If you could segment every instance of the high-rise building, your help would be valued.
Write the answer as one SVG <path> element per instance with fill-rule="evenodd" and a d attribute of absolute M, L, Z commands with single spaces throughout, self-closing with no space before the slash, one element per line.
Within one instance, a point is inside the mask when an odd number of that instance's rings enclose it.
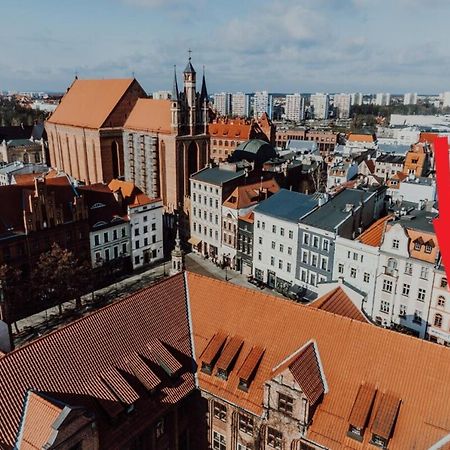
<path fill-rule="evenodd" d="M 310 104 L 313 109 L 314 119 L 327 119 L 329 111 L 329 98 L 328 94 L 318 93 L 311 95 L 310 100 Z"/>
<path fill-rule="evenodd" d="M 362 105 L 363 101 L 363 94 L 361 93 L 352 93 L 351 96 L 351 105 Z"/>
<path fill-rule="evenodd" d="M 443 93 L 442 94 L 442 105 L 444 108 L 449 107 L 450 107 L 450 91 L 448 91 Z"/>
<path fill-rule="evenodd" d="M 390 94 L 388 93 L 377 93 L 376 96 L 375 101 L 375 105 L 380 106 L 389 106 L 390 104 Z"/>
<path fill-rule="evenodd" d="M 231 114 L 231 94 L 226 92 L 221 92 L 223 93 L 217 93 L 213 95 L 214 109 L 222 116 L 227 116 Z"/>
<path fill-rule="evenodd" d="M 260 118 L 263 113 L 267 113 L 270 119 L 272 119 L 273 107 L 273 96 L 266 91 L 262 91 L 260 92 L 255 92 L 253 100 L 254 100 L 253 107 L 253 114 L 255 118 Z"/>
<path fill-rule="evenodd" d="M 231 112 L 233 116 L 242 117 L 248 117 L 250 113 L 250 95 L 246 94 L 242 92 L 239 92 L 231 94 Z"/>
<path fill-rule="evenodd" d="M 417 103 L 417 93 L 405 93 L 404 96 L 404 105 L 416 105 Z"/>
<path fill-rule="evenodd" d="M 342 94 L 335 94 L 334 97 L 334 105 L 337 110 L 337 117 L 340 119 L 345 119 L 349 118 L 350 114 L 350 108 L 351 98 L 350 94 L 340 93 Z"/>
<path fill-rule="evenodd" d="M 298 93 L 290 94 L 286 96 L 285 115 L 287 120 L 298 122 L 304 119 L 304 115 L 305 103 L 304 98 Z"/>

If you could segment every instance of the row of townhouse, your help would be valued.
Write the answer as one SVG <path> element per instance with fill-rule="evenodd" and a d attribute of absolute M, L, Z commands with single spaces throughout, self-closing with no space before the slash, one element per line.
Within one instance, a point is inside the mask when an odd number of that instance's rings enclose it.
<path fill-rule="evenodd" d="M 137 269 L 146 265 L 156 263 L 164 258 L 163 249 L 163 207 L 161 199 L 151 199 L 131 183 L 117 180 L 112 180 L 109 185 L 99 183 L 78 188 L 86 200 L 88 208 L 91 263 L 94 268 L 105 263 L 121 265 L 131 263 L 132 269 Z"/>
<path fill-rule="evenodd" d="M 439 247 L 432 223 L 437 214 L 423 210 L 414 209 L 401 216 L 390 215 L 378 220 L 356 240 L 336 238 L 336 256 L 333 268 L 333 279 L 344 278 L 347 283 L 365 293 L 364 301 L 359 307 L 368 316 L 380 325 L 402 330 L 406 329 L 419 337 L 428 339 L 441 344 L 450 345 L 450 299 L 445 272 L 440 263 Z"/>
<path fill-rule="evenodd" d="M 189 242 L 195 252 L 209 258 L 215 262 L 234 269 L 242 270 L 242 260 L 238 256 L 239 240 L 238 229 L 240 217 L 250 213 L 256 205 L 278 191 L 279 187 L 274 179 L 262 180 L 255 182 L 249 182 L 245 171 L 235 164 L 206 168 L 198 172 L 191 177 L 191 212 L 190 237 Z"/>
<path fill-rule="evenodd" d="M 354 189 L 345 189 L 329 200 L 326 196 L 310 196 L 282 190 L 255 208 L 253 223 L 254 231 L 253 274 L 255 278 L 284 293 L 303 291 L 302 295 L 312 299 L 316 297 L 319 283 L 332 280 L 336 237 L 341 236 L 353 238 L 370 225 L 374 218 L 379 217 L 384 208 L 384 197 L 385 189 L 367 191 Z"/>

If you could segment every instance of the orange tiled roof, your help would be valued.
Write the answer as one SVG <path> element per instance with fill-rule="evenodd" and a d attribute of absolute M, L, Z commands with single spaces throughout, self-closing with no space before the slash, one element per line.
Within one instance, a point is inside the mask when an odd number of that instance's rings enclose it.
<path fill-rule="evenodd" d="M 127 129 L 151 132 L 171 133 L 171 100 L 147 99 L 138 99 L 127 120 L 123 128 Z"/>
<path fill-rule="evenodd" d="M 240 209 L 249 207 L 256 204 L 260 201 L 279 191 L 280 187 L 274 178 L 269 180 L 266 180 L 261 183 L 255 183 L 247 185 L 237 186 L 223 204 L 224 206 L 235 209 Z"/>
<path fill-rule="evenodd" d="M 76 126 L 97 129 L 102 127 L 104 123 L 116 106 L 126 92 L 136 80 L 131 79 L 112 79 L 84 80 L 76 79 L 68 91 L 64 96 L 56 109 L 48 120 L 49 123 Z"/>
<path fill-rule="evenodd" d="M 362 142 L 373 143 L 375 139 L 374 135 L 358 134 L 356 134 L 350 133 L 347 138 L 347 141 L 350 142 Z"/>
<path fill-rule="evenodd" d="M 357 238 L 358 241 L 366 245 L 369 245 L 375 247 L 380 247 L 386 226 L 386 224 L 392 217 L 392 215 L 382 217 L 375 222 Z"/>
<path fill-rule="evenodd" d="M 313 338 L 316 343 L 329 390 L 318 405 L 306 438 L 333 449 L 343 448 L 347 441 L 348 421 L 361 383 L 376 385 L 378 393 L 368 427 L 370 429 L 380 402 L 381 394 L 389 390 L 402 401 L 389 446 L 389 450 L 426 449 L 450 432 L 450 383 L 447 376 L 450 371 L 450 349 L 428 342 L 315 308 L 308 307 L 224 282 L 188 273 L 188 281 L 196 356 L 200 355 L 214 334 L 223 329 L 229 336 L 240 335 L 244 342 L 227 381 L 211 375 L 198 371 L 199 384 L 202 389 L 255 414 L 262 414 L 263 388 L 265 381 L 270 379 L 274 368 Z M 239 370 L 254 345 L 266 349 L 247 392 L 238 389 Z M 363 442 L 357 448 L 370 450 L 374 447 L 367 442 L 372 433 L 366 431 Z"/>
<path fill-rule="evenodd" d="M 364 322 L 368 322 L 366 318 L 363 314 L 354 304 L 342 288 L 339 286 L 314 301 L 309 307 L 317 308 L 328 312 Z"/>
<path fill-rule="evenodd" d="M 114 192 L 120 191 L 124 199 L 126 204 L 131 207 L 135 207 L 152 203 L 156 202 L 161 200 L 158 198 L 150 198 L 145 194 L 135 185 L 131 182 L 128 182 L 116 179 L 112 179 L 108 185 L 109 188 Z"/>
<path fill-rule="evenodd" d="M 234 140 L 232 139 L 243 140 L 248 140 L 251 136 L 252 124 L 247 121 L 243 119 L 236 119 L 230 120 L 226 119 L 222 119 L 208 125 L 208 132 L 212 138 L 220 138 Z"/>
<path fill-rule="evenodd" d="M 20 448 L 23 450 L 41 450 L 49 440 L 53 431 L 52 426 L 61 413 L 64 407 L 53 403 L 35 392 L 31 391 L 28 394 L 25 408 L 24 419 L 21 428 L 21 435 Z"/>
<path fill-rule="evenodd" d="M 434 144 L 434 140 L 440 135 L 437 133 L 425 132 L 421 132 L 420 135 L 419 142 L 423 143 L 427 143 Z"/>
<path fill-rule="evenodd" d="M 191 360 L 192 356 L 184 275 L 180 274 L 155 284 L 147 289 L 134 293 L 127 298 L 107 306 L 9 353 L 0 359 L 0 448 L 13 448 L 23 414 L 23 403 L 28 391 L 33 389 L 58 401 L 93 412 L 100 432 L 100 448 L 122 447 L 123 440 L 142 433 L 155 418 L 159 416 L 171 405 L 179 401 L 195 389 L 195 383 Z M 111 422 L 110 418 L 114 418 L 133 402 L 138 402 L 131 421 Z M 166 367 L 180 371 L 179 363 L 183 367 L 176 380 L 167 374 Z M 41 440 L 41 433 L 50 420 L 39 421 L 37 440 Z M 149 396 L 149 387 L 157 386 L 155 396 Z M 158 362 L 163 357 L 164 365 Z M 168 359 L 166 351 L 172 354 Z M 160 343 L 155 346 L 155 339 Z"/>
<path fill-rule="evenodd" d="M 254 223 L 254 213 L 255 212 L 251 211 L 250 212 L 244 215 L 239 217 L 239 219 L 249 223 Z"/>

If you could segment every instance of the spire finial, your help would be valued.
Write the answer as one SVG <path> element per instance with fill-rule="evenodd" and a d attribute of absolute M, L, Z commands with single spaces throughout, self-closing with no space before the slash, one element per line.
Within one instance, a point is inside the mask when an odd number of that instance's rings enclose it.
<path fill-rule="evenodd" d="M 190 62 L 191 60 L 192 49 L 191 51 L 190 47 L 188 50 L 189 58 L 188 58 Z"/>

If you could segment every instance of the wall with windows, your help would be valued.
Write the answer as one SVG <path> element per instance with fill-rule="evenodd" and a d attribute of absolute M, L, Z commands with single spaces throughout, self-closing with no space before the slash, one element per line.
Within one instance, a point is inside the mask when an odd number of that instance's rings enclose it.
<path fill-rule="evenodd" d="M 373 318 L 379 324 L 389 326 L 396 324 L 411 330 L 420 337 L 424 339 L 426 330 L 431 299 L 431 295 L 434 279 L 434 265 L 430 262 L 419 259 L 421 249 L 416 249 L 414 255 L 410 250 L 412 244 L 407 232 L 401 224 L 395 224 L 385 234 L 383 242 L 380 248 L 380 253 L 375 294 Z M 423 253 L 427 250 L 423 248 Z"/>
<path fill-rule="evenodd" d="M 194 246 L 194 250 L 198 250 L 202 255 L 207 255 L 212 258 L 219 258 L 219 253 L 221 248 L 222 226 L 221 207 L 222 209 L 222 188 L 219 186 L 191 179 L 191 212 L 190 216 L 191 218 L 190 229 L 191 237 L 199 241 L 198 245 Z"/>
<path fill-rule="evenodd" d="M 338 236 L 335 243 L 335 249 L 332 279 L 336 280 L 341 277 L 348 283 L 359 290 L 367 294 L 363 307 L 366 314 L 372 317 L 373 313 L 373 305 L 378 264 L 379 260 L 379 248 L 367 245 L 355 240 L 346 239 Z"/>
<path fill-rule="evenodd" d="M 290 222 L 260 213 L 255 211 L 254 218 L 253 257 L 253 275 L 270 286 L 282 292 L 287 292 L 290 286 L 295 283 L 296 260 L 298 237 L 298 227 L 296 223 Z"/>
<path fill-rule="evenodd" d="M 314 294 L 317 294 L 318 288 L 318 283 L 332 280 L 335 249 L 335 233 L 329 232 L 300 223 L 299 226 L 299 242 L 297 256 L 297 266 L 296 277 L 299 281 L 300 285 L 305 287 Z"/>
<path fill-rule="evenodd" d="M 121 220 L 118 224 L 106 227 L 101 224 L 97 227 L 94 226 L 90 233 L 91 262 L 93 267 L 99 266 L 106 262 L 124 257 L 130 255 L 130 224 Z"/>
<path fill-rule="evenodd" d="M 131 239 L 131 256 L 134 269 L 162 260 L 164 258 L 163 247 L 163 208 L 162 201 L 155 201 L 147 204 L 129 208 L 130 229 Z"/>
<path fill-rule="evenodd" d="M 427 337 L 433 341 L 450 347 L 450 293 L 448 283 L 445 272 L 442 267 L 436 269 L 431 299 L 430 312 L 428 322 Z"/>

